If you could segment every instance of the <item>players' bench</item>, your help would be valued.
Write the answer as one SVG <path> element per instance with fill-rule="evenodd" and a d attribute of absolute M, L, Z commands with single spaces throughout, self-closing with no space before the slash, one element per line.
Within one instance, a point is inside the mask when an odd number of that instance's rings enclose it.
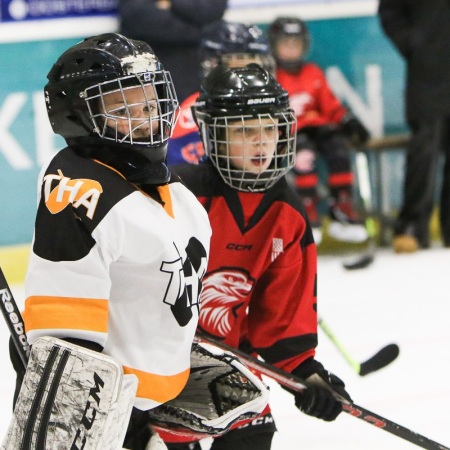
<path fill-rule="evenodd" d="M 391 188 L 391 184 L 389 180 L 389 168 L 385 158 L 386 152 L 397 151 L 404 151 L 409 141 L 410 137 L 409 133 L 402 133 L 388 135 L 378 138 L 371 138 L 366 144 L 362 150 L 370 157 L 371 166 L 371 180 L 374 180 L 372 188 L 376 195 L 377 202 L 372 204 L 372 211 L 368 211 L 378 220 L 380 225 L 379 236 L 379 241 L 380 245 L 389 245 L 392 236 L 392 226 L 394 218 L 394 213 L 391 200 L 392 196 Z"/>

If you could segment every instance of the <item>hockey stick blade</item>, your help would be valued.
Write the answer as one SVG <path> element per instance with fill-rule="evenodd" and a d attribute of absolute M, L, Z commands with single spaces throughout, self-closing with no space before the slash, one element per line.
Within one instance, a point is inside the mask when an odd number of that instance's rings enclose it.
<path fill-rule="evenodd" d="M 375 250 L 375 243 L 374 238 L 370 235 L 368 247 L 366 251 L 359 255 L 349 258 L 342 263 L 343 267 L 347 270 L 356 270 L 366 268 L 374 262 Z"/>
<path fill-rule="evenodd" d="M 360 363 L 352 357 L 330 328 L 323 318 L 319 317 L 318 322 L 319 325 L 322 330 L 335 346 L 347 362 L 353 369 L 357 373 L 362 376 L 380 369 L 384 367 L 396 359 L 399 353 L 399 347 L 395 344 L 391 344 L 381 349 L 373 356 L 363 363 Z"/>
<path fill-rule="evenodd" d="M 301 392 L 307 388 L 307 384 L 303 380 L 272 365 L 258 359 L 238 349 L 236 349 L 216 339 L 202 333 L 197 333 L 196 337 L 197 341 L 213 344 L 225 351 L 229 351 L 235 355 L 245 364 L 250 368 L 276 381 L 280 384 L 296 392 Z M 343 410 L 352 416 L 364 421 L 369 424 L 397 436 L 422 448 L 429 450 L 450 450 L 450 448 L 442 445 L 403 426 L 391 421 L 360 406 L 353 403 L 354 404 L 343 404 Z"/>
<path fill-rule="evenodd" d="M 364 376 L 368 374 L 378 370 L 388 365 L 398 357 L 400 350 L 397 344 L 389 344 L 376 353 L 376 354 L 364 362 L 362 362 L 360 366 L 359 375 Z"/>
<path fill-rule="evenodd" d="M 343 267 L 347 270 L 355 270 L 365 268 L 372 264 L 374 260 L 374 258 L 373 254 L 363 254 L 343 262 Z"/>

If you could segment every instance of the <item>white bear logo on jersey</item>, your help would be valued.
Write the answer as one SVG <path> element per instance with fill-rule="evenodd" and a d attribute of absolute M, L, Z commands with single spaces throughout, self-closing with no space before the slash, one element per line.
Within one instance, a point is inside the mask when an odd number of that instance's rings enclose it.
<path fill-rule="evenodd" d="M 210 273 L 203 279 L 203 291 L 201 297 L 202 307 L 200 313 L 199 323 L 202 329 L 215 336 L 224 337 L 229 333 L 234 323 L 236 316 L 235 311 L 243 306 L 245 297 L 252 291 L 255 281 L 248 274 L 237 269 L 222 269 L 222 270 Z"/>

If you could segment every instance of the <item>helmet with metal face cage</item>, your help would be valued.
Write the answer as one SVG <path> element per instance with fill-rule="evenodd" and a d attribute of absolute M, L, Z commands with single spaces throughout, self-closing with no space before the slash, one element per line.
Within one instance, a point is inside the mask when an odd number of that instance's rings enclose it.
<path fill-rule="evenodd" d="M 270 52 L 269 43 L 262 30 L 256 25 L 220 20 L 206 26 L 202 33 L 202 38 L 200 44 L 200 58 L 204 77 L 215 67 L 220 64 L 223 64 L 230 67 L 244 66 L 250 63 L 257 63 L 273 74 L 275 67 L 275 62 Z"/>
<path fill-rule="evenodd" d="M 270 188 L 293 167 L 295 154 L 296 126 L 295 115 L 290 107 L 288 94 L 268 71 L 256 64 L 250 64 L 243 68 L 228 68 L 219 65 L 204 79 L 199 96 L 193 108 L 194 117 L 198 124 L 205 151 L 210 160 L 226 183 L 237 190 L 253 192 L 264 191 Z M 233 149 L 233 145 L 242 147 L 242 151 L 237 156 Z"/>
<path fill-rule="evenodd" d="M 117 33 L 108 33 L 87 38 L 64 52 L 58 59 L 48 74 L 48 82 L 45 88 L 45 96 L 49 118 L 54 132 L 63 136 L 68 144 L 87 156 L 94 157 L 122 172 L 131 182 L 156 184 L 167 181 L 170 173 L 165 165 L 167 142 L 171 135 L 179 107 L 170 75 L 163 67 L 148 44 L 127 38 Z"/>
<path fill-rule="evenodd" d="M 310 34 L 306 22 L 296 17 L 277 17 L 270 25 L 268 31 L 269 40 L 272 53 L 276 61 L 278 66 L 290 72 L 296 72 L 303 64 L 305 58 L 309 51 L 311 43 Z M 278 41 L 284 38 L 291 38 L 298 39 L 301 43 L 302 47 L 302 51 L 298 58 L 291 60 L 284 59 L 279 56 L 277 48 Z"/>

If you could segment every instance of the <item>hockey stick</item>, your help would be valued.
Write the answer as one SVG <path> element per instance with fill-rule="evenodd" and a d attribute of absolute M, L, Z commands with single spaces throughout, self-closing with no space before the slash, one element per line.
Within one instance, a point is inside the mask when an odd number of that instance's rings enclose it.
<path fill-rule="evenodd" d="M 25 332 L 25 328 L 24 321 L 9 287 L 3 272 L 0 267 L 0 292 L 2 312 L 10 332 L 14 344 L 19 354 L 25 368 L 26 368 L 29 356 L 30 349 Z"/>
<path fill-rule="evenodd" d="M 281 385 L 296 392 L 301 392 L 307 388 L 307 384 L 303 380 L 272 365 L 262 361 L 254 357 L 202 333 L 197 332 L 196 339 L 201 342 L 209 343 L 215 345 L 225 351 L 229 351 L 235 355 L 251 369 L 276 381 Z M 450 448 L 442 445 L 432 440 L 366 409 L 353 403 L 351 404 L 343 405 L 343 410 L 347 413 L 376 427 L 384 430 L 416 445 L 427 450 L 450 450 Z"/>
<path fill-rule="evenodd" d="M 362 376 L 364 376 L 380 369 L 386 366 L 396 359 L 399 354 L 399 347 L 395 344 L 390 344 L 382 348 L 374 355 L 372 357 L 361 363 L 357 362 L 348 352 L 337 338 L 322 318 L 319 318 L 318 323 L 320 327 L 336 347 L 355 372 Z"/>
<path fill-rule="evenodd" d="M 430 450 L 450 450 L 449 448 L 442 445 L 389 420 L 353 403 L 349 405 L 343 405 L 344 411 L 349 414 L 423 448 Z M 23 319 L 1 268 L 0 269 L 0 291 L 2 310 L 5 320 L 11 333 L 12 339 L 26 368 L 29 354 L 29 347 L 26 337 Z M 301 392 L 307 388 L 307 384 L 297 377 L 281 370 L 274 366 L 259 360 L 239 350 L 229 346 L 213 338 L 197 333 L 196 338 L 201 341 L 215 345 L 223 350 L 233 353 L 238 357 L 250 368 L 263 375 L 270 377 L 282 385 L 296 392 Z"/>
<path fill-rule="evenodd" d="M 354 270 L 364 268 L 373 263 L 375 251 L 375 240 L 376 232 L 374 219 L 370 216 L 372 207 L 372 198 L 370 182 L 370 178 L 367 157 L 365 153 L 361 151 L 358 151 L 355 156 L 355 161 L 356 171 L 359 189 L 363 204 L 366 216 L 365 222 L 365 226 L 368 236 L 368 247 L 366 251 L 360 255 L 350 258 L 343 262 L 343 267 L 348 270 Z"/>

